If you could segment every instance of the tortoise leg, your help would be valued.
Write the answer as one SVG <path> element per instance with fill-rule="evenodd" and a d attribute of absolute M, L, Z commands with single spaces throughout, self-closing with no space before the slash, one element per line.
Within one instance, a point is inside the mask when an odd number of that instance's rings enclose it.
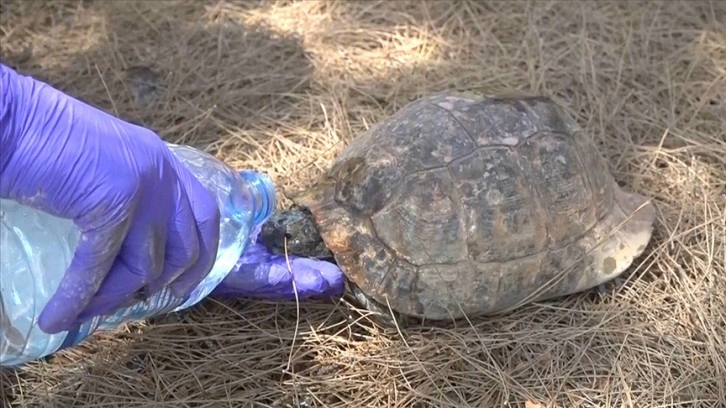
<path fill-rule="evenodd" d="M 409 325 L 409 320 L 407 317 L 396 312 L 391 313 L 388 307 L 376 301 L 367 295 L 356 285 L 351 283 L 350 286 L 351 291 L 355 298 L 361 305 L 365 309 L 372 312 L 377 315 L 378 319 L 376 319 L 381 325 L 388 327 L 405 327 Z"/>
<path fill-rule="evenodd" d="M 618 289 L 622 288 L 626 284 L 626 279 L 620 276 L 614 278 L 610 281 L 604 282 L 596 286 L 596 291 L 600 297 L 606 296 L 608 289 L 611 285 Z"/>

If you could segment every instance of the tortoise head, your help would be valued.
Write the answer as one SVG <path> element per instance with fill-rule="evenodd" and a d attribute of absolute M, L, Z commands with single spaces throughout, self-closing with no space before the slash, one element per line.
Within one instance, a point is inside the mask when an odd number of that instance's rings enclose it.
<path fill-rule="evenodd" d="M 295 206 L 290 209 L 274 213 L 262 227 L 260 234 L 260 242 L 268 248 L 272 253 L 283 255 L 285 254 L 319 259 L 332 258 L 332 254 L 325 244 L 310 211 L 302 207 Z"/>

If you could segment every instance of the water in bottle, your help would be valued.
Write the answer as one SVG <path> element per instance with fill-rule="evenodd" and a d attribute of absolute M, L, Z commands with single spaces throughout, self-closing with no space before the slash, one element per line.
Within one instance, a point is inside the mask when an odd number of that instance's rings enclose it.
<path fill-rule="evenodd" d="M 190 307 L 206 297 L 232 270 L 248 243 L 250 232 L 268 218 L 275 206 L 275 193 L 273 183 L 264 175 L 254 171 L 237 172 L 211 155 L 191 147 L 169 143 L 168 145 L 176 156 L 214 196 L 220 208 L 220 236 L 216 261 L 205 279 L 186 298 L 177 298 L 167 289 L 107 316 L 96 317 L 67 332 L 48 334 L 38 328 L 37 318 L 56 289 L 72 259 L 80 234 L 72 220 L 60 218 L 10 200 L 0 200 L 0 366 L 14 366 L 47 356 L 63 348 L 78 344 L 95 331 L 112 329 L 125 322 L 142 320 L 157 315 Z"/>

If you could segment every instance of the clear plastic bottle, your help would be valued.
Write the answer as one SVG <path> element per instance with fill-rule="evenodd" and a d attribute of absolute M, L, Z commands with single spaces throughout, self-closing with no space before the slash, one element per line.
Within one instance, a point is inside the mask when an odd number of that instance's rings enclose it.
<path fill-rule="evenodd" d="M 61 349 L 78 344 L 95 331 L 112 329 L 125 322 L 142 320 L 157 315 L 190 307 L 206 297 L 230 272 L 248 244 L 250 231 L 268 218 L 275 206 L 275 193 L 273 183 L 264 175 L 254 171 L 237 172 L 211 155 L 188 146 L 168 143 L 173 152 L 215 197 L 221 210 L 219 247 L 216 261 L 208 275 L 187 298 L 176 298 L 166 289 L 149 298 L 108 316 L 94 318 L 73 330 L 50 335 L 44 332 L 37 326 L 37 318 L 45 305 L 59 285 L 61 279 L 72 259 L 80 233 L 71 220 L 56 217 L 10 200 L 0 200 L 0 366 L 14 366 L 47 356 Z"/>

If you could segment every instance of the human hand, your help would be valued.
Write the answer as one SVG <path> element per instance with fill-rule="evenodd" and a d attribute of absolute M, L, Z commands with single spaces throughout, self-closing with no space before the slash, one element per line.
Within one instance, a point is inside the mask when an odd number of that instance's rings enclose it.
<path fill-rule="evenodd" d="M 255 242 L 251 242 L 232 271 L 215 289 L 211 294 L 213 296 L 239 298 L 243 297 L 280 300 L 304 299 L 341 296 L 345 289 L 345 279 L 340 269 L 334 263 L 304 257 L 277 255 L 272 253 L 263 245 Z"/>
<path fill-rule="evenodd" d="M 90 106 L 30 77 L 22 76 L 0 63 L 0 197 L 11 199 L 57 216 L 73 220 L 81 232 L 75 255 L 57 290 L 39 316 L 39 327 L 50 334 L 67 330 L 90 317 L 105 314 L 132 303 L 139 291 L 148 296 L 167 286 L 174 295 L 183 298 L 206 276 L 216 257 L 219 229 L 219 209 L 213 197 L 175 157 L 163 141 L 152 131 L 123 121 Z"/>

